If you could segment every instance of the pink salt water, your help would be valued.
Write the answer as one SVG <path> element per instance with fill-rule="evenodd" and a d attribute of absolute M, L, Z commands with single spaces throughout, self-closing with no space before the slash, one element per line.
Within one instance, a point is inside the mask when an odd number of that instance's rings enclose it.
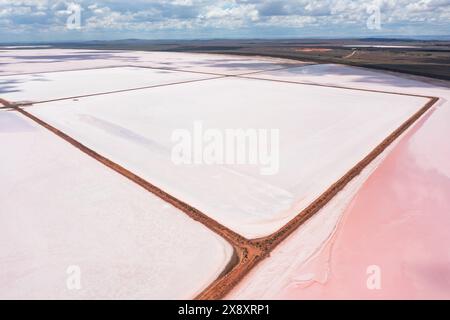
<path fill-rule="evenodd" d="M 310 275 L 310 279 L 304 277 L 292 280 L 280 293 L 276 298 L 295 299 L 450 299 L 450 251 L 448 245 L 450 241 L 450 149 L 445 137 L 450 137 L 450 109 L 444 105 L 435 109 L 420 121 L 403 139 L 367 181 L 347 209 L 335 235 L 312 260 L 294 273 L 300 275 Z M 379 289 L 370 285 L 375 275 L 379 281 Z M 374 266 L 379 270 L 379 274 L 370 273 Z"/>

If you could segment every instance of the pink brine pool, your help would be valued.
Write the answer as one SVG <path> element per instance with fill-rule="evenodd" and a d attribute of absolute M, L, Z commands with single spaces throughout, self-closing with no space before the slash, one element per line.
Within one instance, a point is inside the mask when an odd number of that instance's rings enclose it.
<path fill-rule="evenodd" d="M 314 278 L 307 281 L 292 281 L 280 291 L 278 298 L 299 299 L 450 299 L 450 251 L 448 245 L 450 241 L 450 160 L 450 150 L 443 138 L 450 136 L 450 127 L 446 124 L 450 119 L 450 110 L 444 106 L 434 110 L 419 122 L 403 139 L 383 163 L 366 182 L 346 211 L 336 234 L 322 249 L 319 253 L 297 272 L 303 274 L 314 274 Z"/>

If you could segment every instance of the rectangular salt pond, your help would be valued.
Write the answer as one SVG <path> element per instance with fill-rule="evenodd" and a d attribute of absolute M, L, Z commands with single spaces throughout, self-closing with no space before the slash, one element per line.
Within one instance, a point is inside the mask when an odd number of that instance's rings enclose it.
<path fill-rule="evenodd" d="M 171 71 L 167 70 L 132 67 L 119 67 L 115 68 L 104 68 L 98 69 L 43 73 L 0 77 L 0 94 L 2 98 L 11 102 L 26 101 L 37 102 L 88 95 L 153 86 L 172 84 L 181 82 L 213 78 L 214 76 L 195 73 Z"/>
<path fill-rule="evenodd" d="M 19 114 L 0 110 L 0 126 L 6 118 L 11 130 L 0 131 L 0 145 L 3 151 L 0 162 L 0 299 L 192 299 L 220 275 L 231 259 L 234 250 L 227 242 L 202 225 L 132 182 L 94 160 L 55 135 Z M 79 273 L 81 290 L 69 290 L 66 283 Z"/>
<path fill-rule="evenodd" d="M 124 167 L 185 202 L 202 211 L 219 222 L 248 238 L 257 238 L 269 235 L 283 226 L 316 199 L 329 187 L 367 155 L 390 134 L 428 102 L 425 98 L 284 83 L 270 81 L 234 78 L 224 78 L 198 82 L 80 99 L 76 101 L 61 101 L 41 104 L 27 108 L 28 111 L 73 137 L 83 144 Z M 280 137 L 279 155 L 279 171 L 274 175 L 261 175 L 259 166 L 241 165 L 177 165 L 172 162 L 171 154 L 174 144 L 171 138 L 174 131 L 182 129 L 193 131 L 194 124 L 200 120 L 204 128 L 220 130 L 233 129 L 278 129 Z"/>
<path fill-rule="evenodd" d="M 113 50 L 84 50 L 62 49 L 30 49 L 28 50 L 0 50 L 0 76 L 19 74 L 81 69 L 105 67 L 130 66 L 142 66 L 167 69 L 172 69 L 225 74 L 232 75 L 255 72 L 265 70 L 273 70 L 288 66 L 303 65 L 303 62 L 265 57 L 249 57 L 218 54 L 185 53 L 177 52 L 156 52 Z"/>

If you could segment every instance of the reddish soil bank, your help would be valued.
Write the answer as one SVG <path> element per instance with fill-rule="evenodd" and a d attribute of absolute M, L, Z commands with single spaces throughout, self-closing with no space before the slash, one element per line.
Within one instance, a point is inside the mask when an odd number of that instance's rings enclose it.
<path fill-rule="evenodd" d="M 299 49 L 295 49 L 295 51 L 300 52 L 327 52 L 332 51 L 332 49 L 324 48 L 303 48 Z"/>

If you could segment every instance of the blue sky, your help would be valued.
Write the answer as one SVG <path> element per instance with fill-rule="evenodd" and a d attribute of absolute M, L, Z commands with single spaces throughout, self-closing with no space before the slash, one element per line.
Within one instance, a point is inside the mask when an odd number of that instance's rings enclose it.
<path fill-rule="evenodd" d="M 419 0 L 415 1 L 399 0 L 199 0 L 108 0 L 104 1 L 86 0 L 0 0 L 0 42 L 84 40 L 102 40 L 132 38 L 153 39 L 241 38 L 341 37 L 399 36 L 450 35 L 450 0 Z M 68 20 L 73 23 L 68 26 Z"/>

